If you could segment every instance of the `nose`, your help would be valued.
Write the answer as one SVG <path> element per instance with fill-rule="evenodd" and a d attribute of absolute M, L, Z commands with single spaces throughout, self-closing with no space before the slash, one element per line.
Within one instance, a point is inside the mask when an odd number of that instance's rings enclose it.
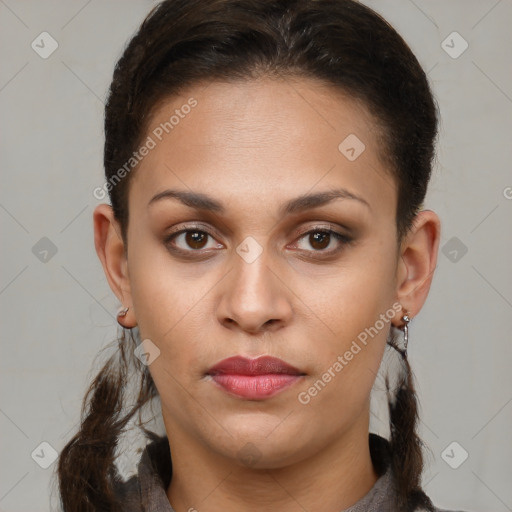
<path fill-rule="evenodd" d="M 284 276 L 280 275 L 279 268 L 275 264 L 271 269 L 271 264 L 264 251 L 255 261 L 249 262 L 234 254 L 234 266 L 224 280 L 224 284 L 217 311 L 218 320 L 224 327 L 253 334 L 276 331 L 289 323 L 292 316 L 292 306 L 290 298 L 293 294 L 285 282 Z"/>

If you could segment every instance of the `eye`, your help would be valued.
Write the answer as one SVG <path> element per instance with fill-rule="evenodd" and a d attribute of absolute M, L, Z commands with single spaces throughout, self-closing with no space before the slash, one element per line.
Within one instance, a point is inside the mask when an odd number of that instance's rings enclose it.
<path fill-rule="evenodd" d="M 173 233 L 165 238 L 165 243 L 170 250 L 182 253 L 200 252 L 202 250 L 219 248 L 223 247 L 222 244 L 214 243 L 212 242 L 210 246 L 208 246 L 208 239 L 213 237 L 210 233 L 204 230 L 192 227 L 190 227 Z"/>
<path fill-rule="evenodd" d="M 205 229 L 201 229 L 201 225 L 196 227 L 192 226 L 172 233 L 165 238 L 164 242 L 169 250 L 178 254 L 189 255 L 196 253 L 210 252 L 209 250 L 223 248 L 223 245 L 214 241 L 213 235 Z M 325 256 L 332 255 L 342 250 L 344 245 L 351 243 L 352 239 L 348 236 L 328 228 L 324 227 L 316 227 L 301 234 L 294 247 L 296 247 L 302 251 L 310 253 L 318 253 Z"/>
<path fill-rule="evenodd" d="M 318 227 L 308 231 L 302 234 L 298 241 L 304 240 L 302 248 L 298 242 L 299 249 L 309 252 L 317 252 L 328 255 L 336 253 L 344 247 L 342 246 L 349 243 L 353 240 L 346 235 L 337 232 L 331 229 L 323 228 Z M 307 247 L 308 245 L 313 248 L 312 250 Z"/>

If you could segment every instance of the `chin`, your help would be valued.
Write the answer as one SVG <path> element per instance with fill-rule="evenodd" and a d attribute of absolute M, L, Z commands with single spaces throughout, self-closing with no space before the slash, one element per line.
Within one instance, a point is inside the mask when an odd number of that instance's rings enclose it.
<path fill-rule="evenodd" d="M 276 427 L 275 417 L 271 427 L 268 422 L 253 421 L 249 426 L 246 418 L 243 427 L 238 422 L 236 428 L 233 423 L 222 423 L 227 431 L 222 430 L 222 440 L 218 437 L 206 441 L 212 450 L 223 455 L 227 458 L 234 460 L 242 467 L 257 469 L 273 469 L 283 467 L 301 460 L 307 455 L 308 444 L 311 449 L 315 442 L 313 438 L 309 444 L 295 429 L 282 429 L 283 425 Z M 230 436 L 226 431 L 235 434 Z"/>

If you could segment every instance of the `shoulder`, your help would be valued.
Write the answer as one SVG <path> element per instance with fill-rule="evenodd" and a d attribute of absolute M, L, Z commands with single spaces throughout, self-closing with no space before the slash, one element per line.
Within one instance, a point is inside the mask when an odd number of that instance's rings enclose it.
<path fill-rule="evenodd" d="M 386 499 L 390 500 L 385 504 L 393 508 L 392 502 L 396 492 L 396 483 L 390 468 L 391 450 L 389 441 L 383 437 L 374 433 L 370 433 L 369 438 L 370 451 L 374 467 L 381 476 L 380 480 L 376 487 L 379 487 L 380 493 L 386 495 Z M 417 502 L 419 504 L 414 508 L 414 512 L 469 512 L 471 511 L 449 510 L 437 507 L 433 504 L 431 499 L 422 490 L 420 498 Z"/>
<path fill-rule="evenodd" d="M 123 505 L 123 512 L 142 512 L 141 499 L 141 490 L 139 478 L 137 476 L 133 476 L 126 481 L 115 481 L 113 490 L 117 502 Z"/>
<path fill-rule="evenodd" d="M 469 511 L 463 511 L 459 510 L 455 511 L 456 510 L 450 510 L 444 509 L 434 508 L 434 512 L 471 512 Z"/>
<path fill-rule="evenodd" d="M 143 512 L 149 503 L 152 510 L 167 510 L 174 512 L 167 501 L 166 490 L 170 482 L 172 471 L 172 465 L 168 437 L 155 435 L 151 442 L 147 444 L 139 461 L 137 475 L 134 475 L 127 480 L 116 480 L 113 490 L 117 502 L 123 505 L 122 512 Z"/>
<path fill-rule="evenodd" d="M 433 512 L 470 512 L 468 511 L 462 511 L 458 510 L 458 511 L 443 509 L 441 509 L 434 507 Z"/>
<path fill-rule="evenodd" d="M 469 511 L 463 511 L 459 510 L 455 511 L 456 510 L 450 510 L 438 508 L 434 506 L 432 510 L 430 511 L 429 511 L 425 508 L 422 507 L 415 510 L 415 512 L 471 512 Z"/>

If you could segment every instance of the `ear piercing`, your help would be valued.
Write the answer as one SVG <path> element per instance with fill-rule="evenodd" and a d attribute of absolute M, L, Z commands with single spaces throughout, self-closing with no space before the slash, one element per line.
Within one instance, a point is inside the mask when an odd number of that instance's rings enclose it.
<path fill-rule="evenodd" d="M 121 316 L 122 317 L 126 316 L 127 313 L 129 309 L 129 307 L 125 307 L 127 308 L 122 309 L 118 312 L 117 316 Z"/>
<path fill-rule="evenodd" d="M 117 314 L 117 321 L 120 326 L 124 328 L 127 328 L 120 322 L 119 318 L 125 317 L 129 309 L 129 307 L 125 307 L 127 308 L 120 309 Z"/>
<path fill-rule="evenodd" d="M 404 357 L 407 357 L 408 336 L 408 325 L 411 320 L 410 316 L 409 315 L 407 311 L 402 317 L 401 319 L 404 323 L 404 325 L 400 327 L 404 332 L 404 351 L 403 353 Z"/>

